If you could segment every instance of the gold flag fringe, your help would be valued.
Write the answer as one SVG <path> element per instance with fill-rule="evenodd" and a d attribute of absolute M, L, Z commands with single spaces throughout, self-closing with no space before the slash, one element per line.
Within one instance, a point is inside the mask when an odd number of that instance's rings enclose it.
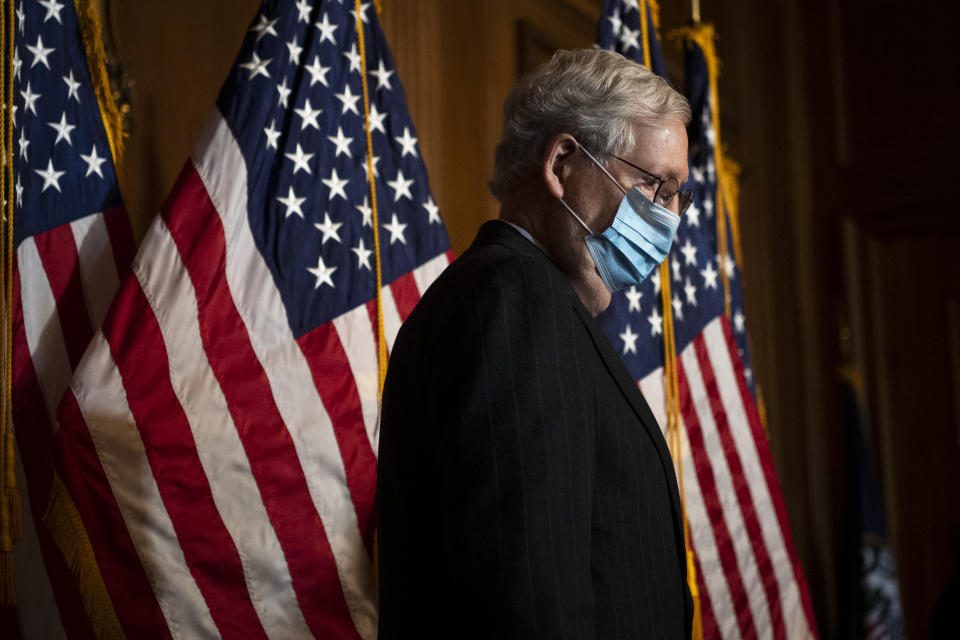
<path fill-rule="evenodd" d="M 686 514 L 685 490 L 684 486 L 682 440 L 680 430 L 679 388 L 673 320 L 669 257 L 659 266 L 662 311 L 663 315 L 664 361 L 664 386 L 668 444 L 676 471 L 680 498 L 684 540 L 684 548 L 687 567 L 687 580 L 693 603 L 693 617 L 692 640 L 702 640 L 701 605 L 690 539 L 689 523 Z M 639 7 L 643 43 L 644 65 L 651 68 L 651 54 L 649 48 L 650 27 L 647 17 L 647 9 L 649 5 L 654 29 L 659 29 L 659 7 L 656 0 L 640 0 Z"/>
<path fill-rule="evenodd" d="M 111 150 L 112 157 L 121 193 L 124 186 L 123 164 L 124 148 L 124 136 L 122 128 L 122 117 L 111 90 L 107 68 L 107 57 L 103 44 L 101 22 L 96 9 L 89 0 L 75 0 L 75 6 L 91 79 L 99 107 L 103 124 Z"/>
<path fill-rule="evenodd" d="M 49 501 L 42 520 L 50 531 L 55 543 L 60 550 L 76 580 L 85 611 L 97 638 L 119 639 L 125 636 L 95 559 L 94 553 L 83 523 L 74 503 L 58 475 L 54 472 Z"/>

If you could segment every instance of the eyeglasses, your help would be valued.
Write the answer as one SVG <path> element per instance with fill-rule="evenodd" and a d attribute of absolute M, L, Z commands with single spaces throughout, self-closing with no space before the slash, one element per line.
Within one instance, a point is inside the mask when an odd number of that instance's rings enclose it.
<path fill-rule="evenodd" d="M 678 215 L 682 216 L 692 203 L 693 199 L 693 190 L 679 190 L 679 181 L 674 177 L 662 178 L 618 156 L 612 155 L 616 159 L 645 174 L 649 179 L 644 182 L 645 186 L 654 190 L 653 202 L 668 208 L 674 197 L 678 197 Z"/>

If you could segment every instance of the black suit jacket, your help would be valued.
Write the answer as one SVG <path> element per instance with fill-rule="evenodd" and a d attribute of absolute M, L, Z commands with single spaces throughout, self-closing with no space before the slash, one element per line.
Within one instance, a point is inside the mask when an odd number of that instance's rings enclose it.
<path fill-rule="evenodd" d="M 380 441 L 378 491 L 381 638 L 689 638 L 692 619 L 677 488 L 672 463 L 659 427 L 630 375 L 561 272 L 541 251 L 504 222 L 486 222 L 470 249 L 431 286 L 399 332 L 392 353 L 384 391 Z"/>

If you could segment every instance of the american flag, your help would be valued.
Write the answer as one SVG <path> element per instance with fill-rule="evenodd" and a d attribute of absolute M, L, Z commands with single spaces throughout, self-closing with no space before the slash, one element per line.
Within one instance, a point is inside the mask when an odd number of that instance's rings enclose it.
<path fill-rule="evenodd" d="M 694 117 L 688 129 L 690 144 L 690 181 L 683 187 L 695 190 L 695 200 L 681 222 L 672 252 L 668 255 L 679 392 L 679 428 L 685 510 L 694 557 L 704 638 L 816 638 L 816 628 L 805 580 L 791 538 L 784 504 L 752 390 L 739 272 L 732 255 L 718 256 L 716 208 L 718 187 L 710 80 L 704 52 L 690 39 L 686 50 L 685 83 Z M 614 295 L 610 308 L 598 318 L 665 430 L 667 424 L 664 385 L 664 334 L 660 271 L 642 285 Z M 640 11 L 646 11 L 653 70 L 666 77 L 648 3 L 635 0 L 607 0 L 598 30 L 598 44 L 643 63 L 644 57 Z M 725 269 L 730 288 L 732 322 L 725 312 L 723 276 L 719 270 Z"/>
<path fill-rule="evenodd" d="M 56 408 L 86 348 L 105 315 L 117 286 L 133 257 L 134 243 L 118 186 L 108 137 L 89 70 L 99 71 L 97 60 L 87 59 L 74 2 L 23 0 L 15 3 L 14 38 L 13 168 L 14 180 L 13 383 L 12 415 L 18 451 L 18 472 L 23 500 L 24 539 L 15 545 L 15 575 L 22 633 L 31 638 L 62 636 L 64 626 L 83 636 L 90 628 L 72 574 L 42 517 L 54 487 L 53 454 L 57 432 Z"/>
<path fill-rule="evenodd" d="M 450 262 L 449 243 L 430 190 L 400 81 L 371 3 L 265 1 L 248 32 L 207 127 L 140 248 L 130 278 L 124 282 L 60 406 L 64 480 L 80 512 L 122 628 L 129 637 L 274 637 L 375 638 L 377 629 L 377 595 L 372 568 L 378 378 L 374 233 L 379 234 L 383 269 L 383 319 L 388 345 L 426 287 Z M 368 84 L 378 219 L 373 216 L 368 179 L 363 78 Z M 362 19 L 364 52 L 357 26 Z"/>

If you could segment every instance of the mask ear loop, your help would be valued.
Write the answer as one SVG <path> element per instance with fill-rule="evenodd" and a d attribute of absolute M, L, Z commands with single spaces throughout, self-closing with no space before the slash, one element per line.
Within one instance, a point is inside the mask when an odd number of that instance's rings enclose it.
<path fill-rule="evenodd" d="M 558 198 L 561 203 L 570 213 L 584 228 L 590 235 L 594 235 L 592 231 L 585 223 L 574 211 L 562 198 Z"/>
<path fill-rule="evenodd" d="M 575 142 L 580 150 L 584 152 L 598 167 L 604 173 L 608 176 L 624 194 L 629 193 L 619 182 L 602 164 L 598 162 L 590 152 L 578 142 L 574 139 Z"/>

